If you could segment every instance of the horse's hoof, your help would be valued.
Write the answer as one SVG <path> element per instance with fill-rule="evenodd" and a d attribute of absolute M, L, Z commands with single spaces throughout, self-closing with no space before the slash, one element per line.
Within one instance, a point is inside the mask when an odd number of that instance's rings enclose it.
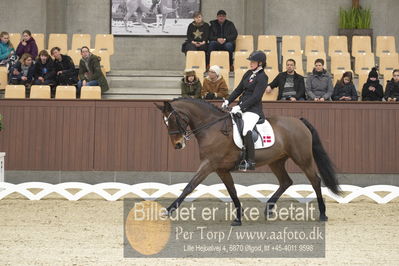
<path fill-rule="evenodd" d="M 242 224 L 242 222 L 240 220 L 236 219 L 231 223 L 231 226 L 241 226 Z"/>
<path fill-rule="evenodd" d="M 319 220 L 322 221 L 328 221 L 328 217 L 325 215 L 320 215 L 320 216 Z"/>
<path fill-rule="evenodd" d="M 177 20 L 174 21 L 176 25 L 177 21 Z"/>
<path fill-rule="evenodd" d="M 147 30 L 145 31 L 148 33 L 151 31 Z"/>

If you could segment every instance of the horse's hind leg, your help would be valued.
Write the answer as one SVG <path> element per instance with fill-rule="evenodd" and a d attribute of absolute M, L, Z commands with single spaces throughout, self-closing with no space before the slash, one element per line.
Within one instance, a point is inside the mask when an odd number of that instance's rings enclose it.
<path fill-rule="evenodd" d="M 322 196 L 321 189 L 321 180 L 319 176 L 318 177 L 317 172 L 313 164 L 313 157 L 312 153 L 309 154 L 312 155 L 304 159 L 304 155 L 297 158 L 293 157 L 293 161 L 302 169 L 309 180 L 317 196 L 317 198 L 320 214 L 320 221 L 326 221 L 329 219 L 326 215 L 326 207 Z"/>
<path fill-rule="evenodd" d="M 329 219 L 326 215 L 326 207 L 322 196 L 321 189 L 321 180 L 319 176 L 318 177 L 317 172 L 312 163 L 312 161 L 305 166 L 300 166 L 311 183 L 312 186 L 317 196 L 317 198 L 320 214 L 320 221 L 326 221 Z"/>
<path fill-rule="evenodd" d="M 279 187 L 278 189 L 267 202 L 265 210 L 265 216 L 266 218 L 273 214 L 272 209 L 273 209 L 275 204 L 280 197 L 286 190 L 289 186 L 290 187 L 293 183 L 292 179 L 289 176 L 285 168 L 285 165 L 287 158 L 284 158 L 269 164 L 269 166 L 278 179 L 279 183 Z"/>
<path fill-rule="evenodd" d="M 241 222 L 242 212 L 241 204 L 238 198 L 233 179 L 230 172 L 226 170 L 216 170 L 217 173 L 225 185 L 230 196 L 235 206 L 237 215 L 235 220 L 233 221 L 231 225 L 234 226 L 238 226 L 242 224 Z"/>

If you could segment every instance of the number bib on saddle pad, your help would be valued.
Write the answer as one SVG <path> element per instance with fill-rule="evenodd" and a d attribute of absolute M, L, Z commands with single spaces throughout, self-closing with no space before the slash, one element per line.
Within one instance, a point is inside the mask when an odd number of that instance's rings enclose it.
<path fill-rule="evenodd" d="M 255 150 L 256 149 L 261 149 L 270 147 L 274 145 L 275 139 L 273 129 L 267 119 L 265 119 L 265 121 L 261 124 L 257 124 L 256 126 L 257 132 L 261 135 L 259 135 L 254 143 Z M 233 138 L 235 143 L 238 148 L 242 149 L 243 147 L 243 141 L 237 125 L 233 118 L 232 120 L 233 126 Z M 253 134 L 257 134 L 254 128 L 253 133 Z"/>

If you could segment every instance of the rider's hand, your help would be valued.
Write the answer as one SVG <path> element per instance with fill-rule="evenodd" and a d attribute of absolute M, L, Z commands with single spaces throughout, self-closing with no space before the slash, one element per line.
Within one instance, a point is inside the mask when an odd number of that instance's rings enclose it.
<path fill-rule="evenodd" d="M 228 100 L 224 100 L 224 101 L 221 107 L 223 110 L 223 108 L 227 108 L 229 104 L 229 101 Z"/>
<path fill-rule="evenodd" d="M 272 92 L 272 88 L 269 86 L 267 86 L 266 91 L 266 93 L 271 93 Z"/>
<path fill-rule="evenodd" d="M 239 112 L 241 112 L 241 107 L 238 105 L 237 105 L 233 107 L 231 111 L 231 113 L 235 114 Z"/>

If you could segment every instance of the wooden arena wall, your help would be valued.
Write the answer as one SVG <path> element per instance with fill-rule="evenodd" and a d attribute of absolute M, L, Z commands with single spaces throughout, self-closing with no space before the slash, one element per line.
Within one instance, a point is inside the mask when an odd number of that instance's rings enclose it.
<path fill-rule="evenodd" d="M 110 100 L 106 101 L 60 100 L 0 100 L 0 112 L 3 116 L 4 129 L 0 134 L 0 151 L 6 152 L 6 169 L 11 170 L 114 171 L 195 171 L 199 164 L 198 148 L 195 139 L 191 140 L 185 150 L 179 151 L 173 149 L 159 111 L 151 101 Z M 399 163 L 395 160 L 399 159 L 399 104 L 381 103 L 324 103 L 302 102 L 293 103 L 275 102 L 266 102 L 263 107 L 266 115 L 283 115 L 307 118 L 318 131 L 325 147 L 340 173 L 399 173 Z M 292 172 L 300 172 L 290 161 L 287 168 Z M 268 167 L 262 167 L 257 171 L 269 171 Z"/>

